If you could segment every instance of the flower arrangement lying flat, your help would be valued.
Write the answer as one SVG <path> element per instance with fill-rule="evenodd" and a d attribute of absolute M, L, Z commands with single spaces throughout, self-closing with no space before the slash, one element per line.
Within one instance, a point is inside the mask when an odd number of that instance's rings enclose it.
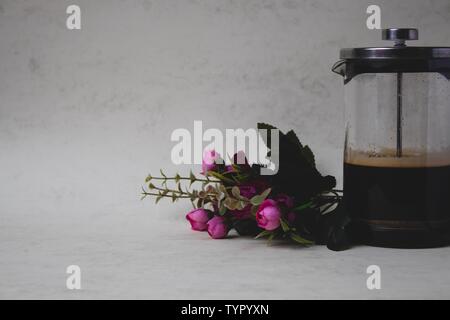
<path fill-rule="evenodd" d="M 230 230 L 235 229 L 240 236 L 252 236 L 256 238 L 267 237 L 269 242 L 275 239 L 285 239 L 302 245 L 327 244 L 330 249 L 339 250 L 346 248 L 349 244 L 345 230 L 348 219 L 340 208 L 341 191 L 334 189 L 336 182 L 334 177 L 321 175 L 316 167 L 314 156 L 309 147 L 301 144 L 293 130 L 284 134 L 279 132 L 279 163 L 278 172 L 273 175 L 260 175 L 261 164 L 250 164 L 242 153 L 235 154 L 233 164 L 227 166 L 215 150 L 204 151 L 201 177 L 190 173 L 189 177 L 182 177 L 178 174 L 170 177 L 161 172 L 161 176 L 148 175 L 142 197 L 154 196 L 157 202 L 163 198 L 169 198 L 174 202 L 180 199 L 191 200 L 194 209 L 185 215 L 194 231 L 207 231 L 211 238 L 217 239 L 226 238 Z M 276 129 L 275 127 L 265 124 L 258 124 L 258 129 Z"/>

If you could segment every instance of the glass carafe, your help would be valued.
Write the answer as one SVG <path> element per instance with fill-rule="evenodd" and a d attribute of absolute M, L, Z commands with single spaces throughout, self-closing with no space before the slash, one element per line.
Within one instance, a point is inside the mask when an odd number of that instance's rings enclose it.
<path fill-rule="evenodd" d="M 341 49 L 341 59 L 332 69 L 344 77 L 346 127 L 344 157 L 344 205 L 352 219 L 352 235 L 356 241 L 373 245 L 395 247 L 427 247 L 447 244 L 450 227 L 450 47 L 407 47 L 404 40 L 417 40 L 418 34 L 417 29 L 384 29 L 382 38 L 396 41 L 393 47 Z"/>

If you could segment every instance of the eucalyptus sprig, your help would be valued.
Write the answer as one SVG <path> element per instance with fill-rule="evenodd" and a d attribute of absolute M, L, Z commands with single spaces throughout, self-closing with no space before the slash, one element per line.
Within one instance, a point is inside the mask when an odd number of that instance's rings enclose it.
<path fill-rule="evenodd" d="M 168 176 L 160 169 L 161 176 L 154 176 L 150 174 L 146 177 L 145 182 L 147 185 L 147 190 L 143 186 L 141 200 L 149 196 L 155 196 L 155 203 L 157 203 L 163 198 L 171 198 L 173 203 L 174 202 L 180 199 L 189 199 L 195 207 L 194 203 L 197 199 L 197 207 L 201 207 L 205 204 L 213 201 L 215 197 L 215 189 L 213 185 L 219 183 L 220 181 L 215 179 L 211 179 L 207 176 L 204 178 L 199 178 L 191 171 L 188 177 L 184 177 L 177 173 L 173 178 Z M 191 186 L 197 182 L 201 183 L 201 190 L 190 190 Z M 169 182 L 173 182 L 175 186 L 171 188 L 168 185 Z M 190 181 L 187 186 L 181 183 L 185 181 Z M 155 185 L 156 182 L 160 182 L 159 186 Z"/>
<path fill-rule="evenodd" d="M 147 184 L 148 192 L 143 186 L 141 199 L 151 196 L 155 196 L 155 203 L 157 203 L 163 198 L 170 198 L 174 203 L 180 199 L 190 199 L 194 208 L 203 208 L 209 204 L 209 206 L 218 207 L 220 215 L 224 215 L 228 210 L 241 210 L 250 204 L 256 210 L 258 205 L 268 196 L 271 190 L 270 188 L 266 190 L 260 195 L 256 195 L 249 199 L 240 194 L 240 189 L 236 186 L 226 186 L 221 182 L 224 180 L 228 182 L 232 178 L 224 178 L 224 175 L 211 172 L 203 178 L 199 178 L 191 171 L 188 177 L 183 177 L 177 173 L 174 177 L 168 177 L 161 169 L 161 176 L 152 176 L 150 173 L 145 180 Z M 189 190 L 195 182 L 201 182 L 201 189 Z M 175 188 L 167 187 L 170 180 L 176 184 Z M 183 188 L 182 181 L 189 181 L 189 185 Z M 208 176 L 219 177 L 223 180 L 212 179 Z M 156 186 L 153 182 L 158 180 L 161 186 Z"/>

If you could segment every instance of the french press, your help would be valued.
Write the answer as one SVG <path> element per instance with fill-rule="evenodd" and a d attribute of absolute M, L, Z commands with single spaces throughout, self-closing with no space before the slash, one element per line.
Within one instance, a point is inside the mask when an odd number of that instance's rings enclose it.
<path fill-rule="evenodd" d="M 358 242 L 379 246 L 398 247 L 430 247 L 448 244 L 450 228 L 450 47 L 423 47 L 407 46 L 405 41 L 418 39 L 418 29 L 383 29 L 382 39 L 395 41 L 393 46 L 383 47 L 348 48 L 340 50 L 340 60 L 331 69 L 344 78 L 346 129 L 344 155 L 344 205 L 352 220 L 351 236 Z"/>

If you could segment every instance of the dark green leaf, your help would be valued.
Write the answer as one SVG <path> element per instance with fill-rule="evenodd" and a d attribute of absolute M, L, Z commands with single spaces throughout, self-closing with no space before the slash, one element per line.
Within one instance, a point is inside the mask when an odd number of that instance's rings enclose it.
<path fill-rule="evenodd" d="M 296 211 L 300 211 L 307 208 L 312 207 L 310 206 L 314 203 L 312 201 L 308 201 L 308 202 L 301 205 L 293 209 Z"/>
<path fill-rule="evenodd" d="M 291 233 L 290 236 L 291 239 L 300 244 L 305 245 L 309 245 L 313 244 L 313 242 L 303 238 L 297 234 L 293 233 Z"/>
<path fill-rule="evenodd" d="M 262 238 L 263 237 L 268 236 L 273 233 L 272 232 L 272 231 L 265 230 L 261 232 L 257 235 L 256 235 L 254 239 Z"/>

